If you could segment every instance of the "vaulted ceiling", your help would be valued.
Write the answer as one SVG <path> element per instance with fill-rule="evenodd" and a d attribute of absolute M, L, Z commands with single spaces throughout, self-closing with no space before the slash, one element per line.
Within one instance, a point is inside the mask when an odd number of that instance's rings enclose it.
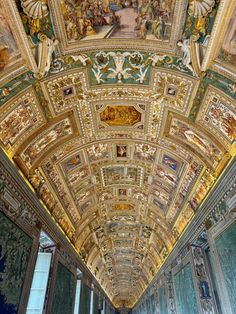
<path fill-rule="evenodd" d="M 2 19 L 0 54 L 1 65 L 0 70 L 0 134 L 2 146 L 31 184 L 37 194 L 116 306 L 132 307 L 158 271 L 212 187 L 235 153 L 236 106 L 235 63 L 236 58 L 235 35 L 236 26 L 233 1 L 195 0 L 188 1 L 161 0 L 157 1 L 139 0 L 128 1 L 64 0 L 57 1 L 27 0 L 8 1 L 4 0 L 0 7 Z"/>

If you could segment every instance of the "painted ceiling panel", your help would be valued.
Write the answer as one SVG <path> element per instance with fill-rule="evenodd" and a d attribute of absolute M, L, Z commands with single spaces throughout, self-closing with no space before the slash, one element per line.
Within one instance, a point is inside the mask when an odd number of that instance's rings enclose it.
<path fill-rule="evenodd" d="M 96 277 L 115 306 L 132 307 L 159 270 L 174 246 L 212 187 L 235 153 L 236 116 L 235 53 L 235 47 L 230 45 L 233 38 L 225 20 L 235 29 L 232 1 L 183 1 L 164 0 L 156 1 L 138 0 L 128 1 L 64 0 L 56 1 L 26 0 L 8 1 L 4 0 L 0 7 L 5 32 L 1 33 L 0 58 L 0 133 L 1 145 L 23 173 L 85 263 Z"/>

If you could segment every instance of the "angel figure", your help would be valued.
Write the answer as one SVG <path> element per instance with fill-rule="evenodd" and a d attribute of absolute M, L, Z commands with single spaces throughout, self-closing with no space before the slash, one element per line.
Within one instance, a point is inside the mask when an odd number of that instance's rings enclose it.
<path fill-rule="evenodd" d="M 191 64 L 192 64 L 191 59 L 191 54 L 190 39 L 182 39 L 184 40 L 180 40 L 177 42 L 177 46 L 181 48 L 182 58 L 182 64 L 192 72 L 195 74 L 195 72 Z"/>
<path fill-rule="evenodd" d="M 40 43 L 39 41 L 38 48 L 38 75 L 39 77 L 43 77 L 48 74 L 52 60 L 56 45 L 58 44 L 58 40 L 49 38 L 44 34 L 40 34 L 39 37 Z"/>

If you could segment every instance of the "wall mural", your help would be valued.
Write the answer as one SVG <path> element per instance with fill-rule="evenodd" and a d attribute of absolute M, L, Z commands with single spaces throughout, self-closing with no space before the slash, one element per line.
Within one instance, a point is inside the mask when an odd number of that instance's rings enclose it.
<path fill-rule="evenodd" d="M 90 309 L 90 305 L 91 291 L 86 284 L 82 281 L 81 292 L 81 298 L 83 301 L 80 305 L 80 312 L 83 313 L 89 313 Z"/>
<path fill-rule="evenodd" d="M 101 121 L 109 125 L 110 126 L 132 126 L 137 123 L 141 121 L 141 113 L 137 111 L 134 107 L 130 106 L 107 106 L 104 111 L 100 112 L 100 117 Z"/>
<path fill-rule="evenodd" d="M 10 151 L 14 152 L 22 141 L 23 141 L 26 133 L 29 135 L 39 126 L 45 122 L 45 118 L 42 111 L 38 106 L 38 100 L 32 88 L 29 88 L 25 94 L 20 97 L 16 99 L 9 100 L 8 105 L 4 108 L 2 113 L 3 119 L 0 125 L 0 136 L 3 143 Z"/>
<path fill-rule="evenodd" d="M 4 214 L 0 212 L 0 255 L 0 272 L 1 276 L 0 285 L 0 306 L 2 314 L 14 314 L 18 313 L 18 309 L 24 281 L 32 245 L 33 241 L 29 236 L 25 234 L 22 230 L 10 221 Z"/>
<path fill-rule="evenodd" d="M 186 141 L 186 143 L 194 148 L 194 149 L 207 157 L 213 165 L 217 165 L 222 155 L 222 153 L 219 148 L 215 145 L 213 145 L 207 137 L 203 137 L 200 133 L 191 126 L 190 125 L 179 120 L 175 118 L 173 118 L 171 123 L 170 130 L 170 135 L 172 135 L 176 138 L 182 139 L 182 140 Z"/>
<path fill-rule="evenodd" d="M 18 56 L 19 58 L 19 52 L 16 41 L 15 40 L 12 31 L 11 27 L 9 24 L 7 17 L 6 9 L 5 9 L 3 4 L 1 2 L 0 7 L 0 72 L 8 65 L 10 65 Z"/>
<path fill-rule="evenodd" d="M 168 314 L 168 308 L 167 297 L 166 288 L 163 284 L 159 289 L 159 306 L 160 314 Z"/>
<path fill-rule="evenodd" d="M 176 302 L 177 312 L 180 314 L 187 314 L 185 313 L 197 314 L 198 312 L 197 302 L 196 298 L 195 291 L 192 274 L 191 263 L 187 263 L 177 274 L 174 275 L 174 283 L 176 298 Z"/>
<path fill-rule="evenodd" d="M 206 72 L 206 76 L 202 79 L 195 98 L 189 116 L 190 121 L 195 121 L 202 103 L 202 98 L 203 100 L 205 93 L 208 91 L 206 90 L 212 86 L 213 86 L 217 89 L 221 90 L 224 93 L 228 95 L 233 99 L 236 100 L 235 83 L 234 81 L 230 79 L 225 77 L 218 73 L 211 70 L 207 70 Z"/>
<path fill-rule="evenodd" d="M 213 124 L 218 126 L 220 132 L 222 132 L 226 138 L 232 142 L 236 137 L 235 131 L 236 125 L 236 114 L 229 108 L 224 104 L 221 102 L 216 98 L 214 98 L 208 113 L 206 117 L 205 118 L 206 122 Z"/>
<path fill-rule="evenodd" d="M 52 305 L 52 310 L 51 308 L 52 313 L 56 313 L 60 314 L 71 313 L 73 312 L 73 303 L 76 285 L 76 276 L 69 271 L 64 265 L 59 262 L 58 261 L 56 279 L 54 290 L 53 300 Z"/>
<path fill-rule="evenodd" d="M 61 0 L 60 5 L 68 41 L 71 42 L 82 40 L 109 38 L 132 38 L 156 40 L 167 40 L 170 38 L 173 16 L 174 1 L 170 0 L 152 1 L 143 0 L 139 1 L 135 0 L 131 1 L 125 1 L 121 0 L 117 1 L 106 0 L 101 2 L 97 1 L 75 1 Z"/>
<path fill-rule="evenodd" d="M 55 141 L 71 134 L 72 134 L 72 129 L 70 120 L 67 118 L 56 124 L 38 136 L 38 138 L 34 139 L 34 142 L 25 149 L 24 150 L 22 154 L 22 157 L 26 162 L 29 167 L 31 167 L 36 158 L 43 152 L 41 151 L 45 149 L 49 146 L 56 142 Z"/>
<path fill-rule="evenodd" d="M 1 137 L 5 146 L 8 143 L 12 145 L 15 141 L 17 136 L 18 136 L 25 131 L 31 127 L 34 119 L 34 114 L 27 100 L 23 101 L 25 102 L 20 103 L 18 107 L 10 113 L 9 114 L 2 123 L 0 127 Z M 14 120 L 15 125 L 13 126 L 11 122 L 13 121 Z"/>
<path fill-rule="evenodd" d="M 228 291 L 232 312 L 236 312 L 236 280 L 235 282 L 236 274 L 236 254 L 235 250 L 236 230 L 236 225 L 234 224 L 228 228 L 225 232 L 215 239 L 215 241 L 217 252 L 219 256 L 221 266 L 223 273 L 226 286 L 226 287 Z"/>
<path fill-rule="evenodd" d="M 228 25 L 227 30 L 224 36 L 223 42 L 221 47 L 220 50 L 218 58 L 230 66 L 232 66 L 236 67 L 236 19 L 236 8 L 235 8 L 231 18 Z"/>
<path fill-rule="evenodd" d="M 67 173 L 73 170 L 82 164 L 81 155 L 82 154 L 76 154 L 76 155 L 70 158 L 63 163 L 63 165 L 62 165 L 65 170 L 66 174 Z"/>
<path fill-rule="evenodd" d="M 107 167 L 102 169 L 102 175 L 103 181 L 105 186 L 117 184 L 121 184 L 140 185 L 141 183 L 141 178 L 142 168 L 128 167 L 116 166 L 118 167 Z"/>

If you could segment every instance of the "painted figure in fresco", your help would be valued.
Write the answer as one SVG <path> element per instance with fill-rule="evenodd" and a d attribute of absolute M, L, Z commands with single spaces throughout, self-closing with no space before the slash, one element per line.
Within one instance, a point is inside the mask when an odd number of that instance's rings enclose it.
<path fill-rule="evenodd" d="M 64 166 L 67 172 L 68 171 L 73 170 L 74 168 L 81 164 L 81 160 L 80 155 L 77 155 L 68 160 L 64 163 Z"/>
<path fill-rule="evenodd" d="M 205 278 L 205 271 L 203 257 L 202 253 L 200 248 L 196 247 L 193 250 L 194 261 L 196 270 L 196 274 L 199 279 L 204 280 Z"/>
<path fill-rule="evenodd" d="M 1 3 L 0 5 L 0 71 L 4 69 L 6 65 L 10 62 L 11 57 L 12 57 L 17 54 L 18 51 L 16 43 L 6 17 L 6 13 Z"/>
<path fill-rule="evenodd" d="M 34 144 L 32 144 L 25 150 L 24 155 L 29 157 L 31 161 L 35 160 L 42 150 L 58 139 L 62 137 L 71 133 L 72 132 L 69 120 L 64 120 L 56 125 L 53 129 L 48 132 L 43 136 L 37 140 Z"/>
<path fill-rule="evenodd" d="M 58 40 L 49 38 L 45 35 L 43 34 L 39 36 L 40 41 L 37 47 L 38 55 L 38 73 L 39 77 L 41 77 L 45 76 L 49 72 L 51 64 L 55 50 L 57 43 L 58 45 Z"/>
<path fill-rule="evenodd" d="M 161 167 L 157 167 L 156 175 L 160 178 L 162 179 L 172 186 L 175 186 L 177 182 L 177 178 L 172 174 L 166 171 L 162 168 Z"/>
<path fill-rule="evenodd" d="M 236 8 L 234 12 L 234 13 L 229 23 L 227 31 L 225 35 L 222 47 L 228 54 L 236 55 Z"/>
<path fill-rule="evenodd" d="M 224 39 L 220 50 L 219 57 L 221 60 L 225 62 L 234 66 L 236 66 L 236 7 L 235 9 L 232 16 L 232 17 L 229 22 L 227 30 L 224 36 Z"/>
<path fill-rule="evenodd" d="M 187 68 L 193 73 L 195 73 L 195 72 L 191 64 L 191 60 L 190 43 L 190 39 L 184 39 L 177 42 L 177 47 L 178 45 L 181 49 L 182 57 L 182 64 Z"/>
<path fill-rule="evenodd" d="M 189 169 L 184 179 L 183 184 L 181 188 L 181 192 L 180 195 L 181 195 L 183 199 L 186 195 L 189 187 L 196 175 L 199 167 L 197 164 L 191 164 Z"/>
<path fill-rule="evenodd" d="M 68 177 L 70 183 L 73 184 L 79 180 L 84 179 L 88 174 L 88 169 L 85 167 L 81 169 L 80 170 L 73 173 Z"/>
<path fill-rule="evenodd" d="M 0 133 L 1 139 L 5 146 L 9 141 L 12 145 L 14 143 L 17 137 L 29 127 L 30 127 L 33 122 L 34 112 L 33 114 L 31 107 L 27 102 L 25 99 L 25 101 L 19 104 L 16 109 L 11 112 L 2 122 L 0 125 Z"/>
<path fill-rule="evenodd" d="M 160 15 L 158 20 L 153 21 L 152 26 L 152 32 L 156 38 L 160 39 L 164 38 L 165 32 L 165 26 L 166 28 L 165 22 L 163 16 Z"/>
<path fill-rule="evenodd" d="M 169 156 L 165 155 L 163 155 L 162 163 L 167 166 L 173 170 L 175 170 L 176 172 L 177 168 L 178 162 Z"/>
<path fill-rule="evenodd" d="M 209 112 L 209 116 L 212 117 L 214 125 L 219 125 L 219 126 L 223 133 L 231 140 L 235 140 L 236 138 L 236 115 L 225 106 L 222 105 L 221 107 L 213 104 Z"/>
<path fill-rule="evenodd" d="M 186 124 L 183 123 L 175 119 L 173 119 L 170 131 L 170 134 L 174 134 L 181 137 L 185 139 L 190 143 L 194 145 L 202 151 L 210 160 L 214 161 L 219 157 L 217 157 L 220 152 L 211 142 L 199 135 Z"/>
<path fill-rule="evenodd" d="M 93 38 L 108 38 L 136 38 L 145 39 L 150 37 L 150 39 L 169 39 L 170 28 L 167 35 L 166 29 L 171 26 L 171 14 L 172 0 L 114 0 L 116 1 L 107 0 L 103 1 L 99 0 L 61 0 L 61 10 L 64 18 L 67 37 L 69 41 L 79 40 L 93 35 Z"/>
<path fill-rule="evenodd" d="M 146 18 L 147 17 L 143 17 L 141 21 L 139 30 L 138 35 L 139 38 L 141 39 L 145 39 L 146 37 L 147 32 L 148 28 L 148 22 Z"/>
<path fill-rule="evenodd" d="M 145 144 L 139 144 L 135 145 L 135 157 L 140 158 L 144 158 L 150 161 L 154 161 L 155 158 L 156 148 L 153 147 L 149 145 Z"/>
<path fill-rule="evenodd" d="M 208 298 L 210 297 L 209 286 L 207 281 L 200 281 L 200 285 L 201 295 L 202 298 Z"/>
<path fill-rule="evenodd" d="M 147 200 L 147 195 L 146 195 L 143 193 L 136 191 L 138 192 L 134 192 L 133 195 L 133 197 L 138 200 L 145 201 Z"/>
<path fill-rule="evenodd" d="M 2 71 L 8 63 L 10 59 L 10 55 L 8 47 L 5 45 L 0 45 L 0 71 Z"/>
<path fill-rule="evenodd" d="M 96 160 L 103 158 L 107 158 L 108 156 L 108 148 L 107 144 L 103 144 L 99 143 L 99 144 L 91 146 L 91 147 L 87 149 L 88 154 L 91 161 Z"/>
<path fill-rule="evenodd" d="M 127 146 L 125 145 L 118 145 L 116 146 L 117 152 L 117 157 L 127 157 Z"/>
<path fill-rule="evenodd" d="M 131 126 L 135 124 L 136 123 L 141 121 L 141 113 L 136 110 L 133 106 L 107 106 L 104 111 L 100 113 L 100 115 L 101 121 L 106 122 L 108 125 L 113 126 Z"/>
<path fill-rule="evenodd" d="M 167 205 L 169 200 L 169 199 L 165 194 L 158 190 L 154 189 L 153 191 L 154 195 L 158 197 L 158 201 L 159 199 L 160 201 L 163 205 Z"/>
<path fill-rule="evenodd" d="M 76 199 L 79 205 L 83 204 L 86 199 L 91 195 L 91 191 L 89 190 L 87 191 L 86 191 L 78 195 L 77 195 Z"/>

